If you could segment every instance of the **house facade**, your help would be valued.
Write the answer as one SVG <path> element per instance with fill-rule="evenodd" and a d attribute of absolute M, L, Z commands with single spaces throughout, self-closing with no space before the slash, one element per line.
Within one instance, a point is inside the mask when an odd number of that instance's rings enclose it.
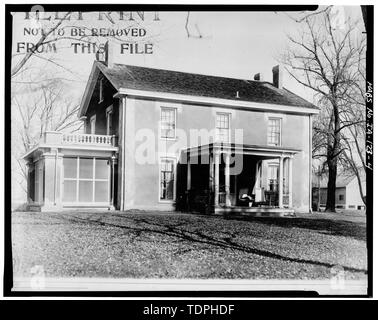
<path fill-rule="evenodd" d="M 84 134 L 70 134 L 58 132 L 46 132 L 43 140 L 25 155 L 29 170 L 28 189 L 28 203 L 32 210 L 58 210 L 68 208 L 104 208 L 124 211 L 129 209 L 156 210 L 205 211 L 209 213 L 235 212 L 261 214 L 290 214 L 296 211 L 311 212 L 311 158 L 312 116 L 319 111 L 315 106 L 282 87 L 282 75 L 278 66 L 273 69 L 273 83 L 260 81 L 257 74 L 254 80 L 234 79 L 110 63 L 106 57 L 104 62 L 95 60 L 82 100 L 79 116 L 84 122 Z"/>

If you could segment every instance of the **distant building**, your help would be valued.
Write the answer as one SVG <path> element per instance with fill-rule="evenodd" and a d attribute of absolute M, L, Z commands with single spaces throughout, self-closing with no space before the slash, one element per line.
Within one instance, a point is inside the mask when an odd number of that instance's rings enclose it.
<path fill-rule="evenodd" d="M 365 205 L 361 196 L 358 183 L 358 180 L 356 176 L 350 173 L 342 173 L 337 177 L 336 184 L 336 188 L 335 201 L 337 209 L 354 210 L 365 210 Z M 312 180 L 313 190 L 313 207 L 318 205 L 318 200 L 319 186 L 320 188 L 320 209 L 323 210 L 325 209 L 327 198 L 327 189 L 328 177 L 326 176 L 321 177 L 320 182 L 319 181 L 319 177 L 314 175 Z M 366 179 L 363 174 L 362 182 L 363 196 L 366 197 Z"/>

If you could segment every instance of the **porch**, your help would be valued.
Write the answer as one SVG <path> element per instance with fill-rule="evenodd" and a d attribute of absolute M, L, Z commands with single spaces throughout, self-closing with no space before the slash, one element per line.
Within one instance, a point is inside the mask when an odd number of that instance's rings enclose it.
<path fill-rule="evenodd" d="M 70 134 L 50 131 L 45 132 L 40 142 L 31 149 L 23 158 L 27 163 L 28 173 L 27 196 L 29 210 L 42 211 L 61 210 L 65 208 L 80 208 L 85 207 L 114 209 L 116 202 L 116 186 L 115 182 L 117 170 L 118 147 L 116 145 L 115 136 L 88 134 Z"/>
<path fill-rule="evenodd" d="M 212 144 L 191 148 L 184 150 L 182 161 L 186 163 L 186 186 L 185 195 L 187 211 L 204 211 L 208 213 L 223 214 L 234 214 L 261 216 L 285 216 L 294 214 L 292 184 L 293 161 L 294 155 L 300 150 L 271 146 L 241 145 L 225 143 L 212 143 Z"/>

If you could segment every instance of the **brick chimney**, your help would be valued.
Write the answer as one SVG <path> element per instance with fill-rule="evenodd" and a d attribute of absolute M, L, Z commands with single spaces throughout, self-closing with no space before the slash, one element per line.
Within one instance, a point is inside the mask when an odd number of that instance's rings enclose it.
<path fill-rule="evenodd" d="M 113 48 L 112 41 L 110 40 L 106 42 L 102 50 L 96 52 L 96 60 L 104 63 L 107 67 L 112 68 L 114 64 L 113 57 Z"/>
<path fill-rule="evenodd" d="M 261 73 L 258 73 L 254 75 L 254 80 L 257 81 L 263 81 L 263 77 L 262 77 Z"/>
<path fill-rule="evenodd" d="M 278 88 L 280 89 L 282 88 L 283 78 L 283 74 L 281 69 L 279 65 L 275 66 L 274 66 L 272 70 L 273 76 L 273 85 Z"/>
<path fill-rule="evenodd" d="M 107 43 L 106 49 L 106 63 L 109 69 L 114 67 L 114 45 L 113 40 L 110 39 Z"/>

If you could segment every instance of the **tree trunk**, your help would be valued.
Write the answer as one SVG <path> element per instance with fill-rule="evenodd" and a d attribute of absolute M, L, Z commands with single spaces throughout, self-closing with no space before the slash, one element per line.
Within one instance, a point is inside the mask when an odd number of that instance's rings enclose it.
<path fill-rule="evenodd" d="M 339 110 L 337 104 L 334 99 L 332 103 L 333 107 L 333 111 L 332 116 L 330 122 L 330 130 L 328 143 L 327 156 L 327 162 L 329 173 L 328 177 L 327 192 L 327 198 L 326 207 L 325 211 L 330 212 L 336 212 L 335 198 L 336 192 L 337 165 L 337 161 L 339 153 L 340 145 L 340 119 Z"/>
<path fill-rule="evenodd" d="M 336 211 L 335 200 L 336 187 L 337 167 L 337 162 L 336 158 L 334 158 L 327 161 L 329 172 L 327 188 L 327 198 L 326 207 L 325 211 L 330 212 L 334 212 Z"/>
<path fill-rule="evenodd" d="M 362 200 L 366 207 L 366 198 L 363 193 L 362 183 L 360 174 L 357 169 L 355 173 L 357 178 L 359 189 L 360 195 Z"/>

